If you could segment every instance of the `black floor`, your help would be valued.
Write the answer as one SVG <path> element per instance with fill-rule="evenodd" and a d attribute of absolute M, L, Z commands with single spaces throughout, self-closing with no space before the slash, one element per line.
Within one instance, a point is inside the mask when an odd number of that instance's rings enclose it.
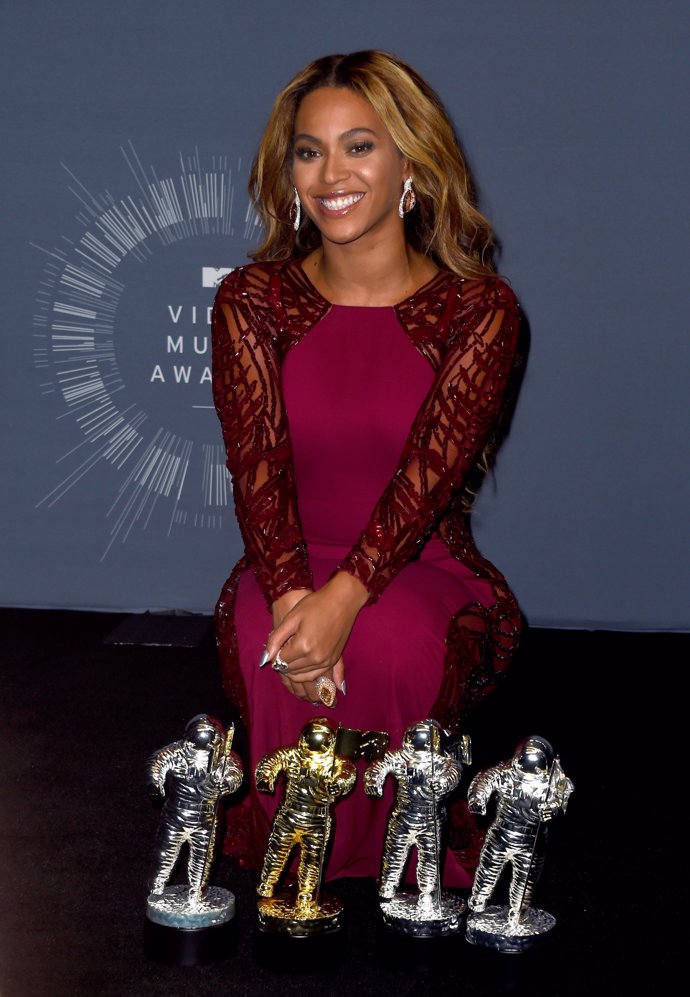
<path fill-rule="evenodd" d="M 223 961 L 201 967 L 164 966 L 143 956 L 145 887 L 158 815 L 144 792 L 143 765 L 151 751 L 179 737 L 188 718 L 201 711 L 231 719 L 217 676 L 210 620 L 193 620 L 205 636 L 192 647 L 146 647 L 105 643 L 127 618 L 111 614 L 0 610 L 2 771 L 0 785 L 0 997 L 117 997 L 233 995 L 376 995 L 425 993 L 574 995 L 608 993 L 660 994 L 670 989 L 667 927 L 681 911 L 683 867 L 672 870 L 671 824 L 685 797 L 681 785 L 671 797 L 669 774 L 679 762 L 670 750 L 670 713 L 680 685 L 667 677 L 689 659 L 690 635 L 530 630 L 508 680 L 476 717 L 471 728 L 475 758 L 467 777 L 510 754 L 518 738 L 533 732 L 550 738 L 576 788 L 567 813 L 554 830 L 536 903 L 557 917 L 551 942 L 538 952 L 509 956 L 469 946 L 460 935 L 433 945 L 423 942 L 394 943 L 381 932 L 372 880 L 347 880 L 336 884 L 350 912 L 345 935 L 323 965 L 299 943 L 278 955 L 256 946 L 254 877 L 222 858 L 213 877 L 237 896 L 236 938 Z M 184 639 L 178 618 L 166 629 L 179 644 Z"/>

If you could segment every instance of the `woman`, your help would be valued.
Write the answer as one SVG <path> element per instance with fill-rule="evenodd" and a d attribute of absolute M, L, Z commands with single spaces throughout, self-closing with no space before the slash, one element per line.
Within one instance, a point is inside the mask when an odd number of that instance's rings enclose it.
<path fill-rule="evenodd" d="M 268 751 L 294 742 L 307 719 L 322 713 L 335 684 L 334 720 L 348 727 L 387 730 L 396 748 L 406 726 L 430 716 L 451 727 L 494 686 L 516 643 L 521 622 L 517 606 L 501 574 L 476 551 L 467 525 L 469 500 L 497 428 L 507 381 L 514 363 L 519 319 L 515 296 L 490 268 L 491 228 L 473 204 L 468 173 L 449 121 L 435 93 L 408 65 L 386 53 L 371 51 L 319 59 L 296 76 L 277 98 L 252 171 L 250 191 L 267 233 L 253 264 L 229 274 L 219 289 L 213 313 L 214 397 L 224 433 L 237 513 L 247 552 L 224 587 L 217 608 L 217 635 L 226 689 L 248 725 L 252 767 Z M 387 808 L 357 790 L 338 805 L 328 876 L 378 875 Z M 228 847 L 247 864 L 259 864 L 275 802 L 252 791 L 244 806 L 231 809 Z M 446 861 L 446 883 L 466 887 L 471 880 L 455 852 Z"/>

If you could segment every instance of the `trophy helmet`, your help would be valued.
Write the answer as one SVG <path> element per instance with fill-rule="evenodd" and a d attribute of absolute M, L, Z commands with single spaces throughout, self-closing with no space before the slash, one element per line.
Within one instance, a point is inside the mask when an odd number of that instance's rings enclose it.
<path fill-rule="evenodd" d="M 438 721 L 428 719 L 410 726 L 405 731 L 403 737 L 403 747 L 416 751 L 439 752 L 441 748 L 441 741 L 442 729 Z"/>
<path fill-rule="evenodd" d="M 216 718 L 203 714 L 199 714 L 190 719 L 185 729 L 185 739 L 199 749 L 211 747 L 215 743 L 217 738 L 223 734 L 223 729 L 221 724 Z"/>
<path fill-rule="evenodd" d="M 536 736 L 529 736 L 519 744 L 513 758 L 514 767 L 525 773 L 534 774 L 540 774 L 548 772 L 553 761 L 554 751 L 549 741 L 542 737 Z"/>
<path fill-rule="evenodd" d="M 315 718 L 307 723 L 302 729 L 299 739 L 299 747 L 303 750 L 316 753 L 326 753 L 334 750 L 336 737 L 336 730 L 333 724 L 326 718 Z"/>

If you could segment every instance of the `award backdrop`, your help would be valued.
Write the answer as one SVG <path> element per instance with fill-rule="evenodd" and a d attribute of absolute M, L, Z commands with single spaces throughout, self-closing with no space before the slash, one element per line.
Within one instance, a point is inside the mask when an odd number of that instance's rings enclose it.
<path fill-rule="evenodd" d="M 440 93 L 453 117 L 503 249 L 499 264 L 523 303 L 532 336 L 529 363 L 509 439 L 479 501 L 474 527 L 481 547 L 506 573 L 531 624 L 639 629 L 688 629 L 687 591 L 687 365 L 686 188 L 687 20 L 683 3 L 624 0 L 551 5 L 537 1 L 351 2 L 344 8 L 321 2 L 99 2 L 74 0 L 66 7 L 38 0 L 31 7 L 10 2 L 3 9 L 5 123 L 3 265 L 3 571 L 1 605 L 208 612 L 241 548 L 210 386 L 210 310 L 216 284 L 231 268 L 246 262 L 260 235 L 246 192 L 249 166 L 275 94 L 309 59 L 331 52 L 378 46 L 411 62 Z"/>

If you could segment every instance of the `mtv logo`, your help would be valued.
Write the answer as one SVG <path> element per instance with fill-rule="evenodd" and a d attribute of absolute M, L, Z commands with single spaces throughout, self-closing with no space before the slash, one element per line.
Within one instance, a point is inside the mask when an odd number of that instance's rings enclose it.
<path fill-rule="evenodd" d="M 235 267 L 202 267 L 202 287 L 209 288 L 217 287 L 225 276 L 233 271 Z"/>

